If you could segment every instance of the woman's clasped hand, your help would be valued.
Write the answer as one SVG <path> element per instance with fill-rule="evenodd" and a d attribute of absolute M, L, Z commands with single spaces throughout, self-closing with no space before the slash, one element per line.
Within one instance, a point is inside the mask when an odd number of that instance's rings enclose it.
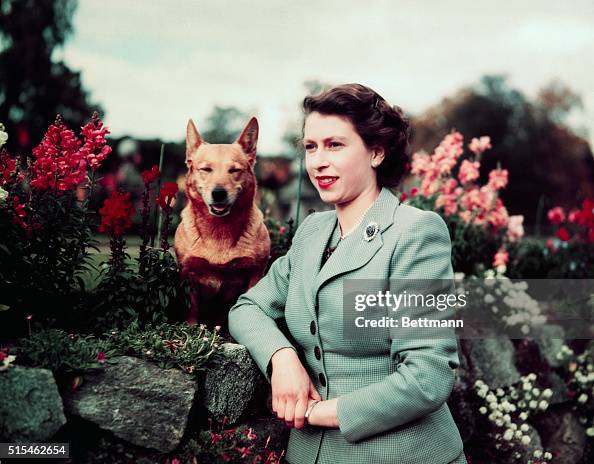
<path fill-rule="evenodd" d="M 272 373 L 271 377 L 272 395 L 272 409 L 279 419 L 284 421 L 288 426 L 300 429 L 305 425 L 305 413 L 311 401 L 322 399 L 312 382 L 307 372 L 303 366 L 295 350 L 291 348 L 284 348 L 277 351 L 272 358 Z"/>

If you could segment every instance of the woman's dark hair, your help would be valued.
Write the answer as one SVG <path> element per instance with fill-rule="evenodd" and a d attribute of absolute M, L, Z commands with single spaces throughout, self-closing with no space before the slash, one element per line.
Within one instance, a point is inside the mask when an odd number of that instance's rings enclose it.
<path fill-rule="evenodd" d="M 408 168 L 409 156 L 410 122 L 399 106 L 390 106 L 383 97 L 364 85 L 354 83 L 337 86 L 314 96 L 307 96 L 303 102 L 304 118 L 314 111 L 326 115 L 335 115 L 348 118 L 368 149 L 383 147 L 385 152 L 385 157 L 377 169 L 377 180 L 380 187 L 396 187 Z"/>

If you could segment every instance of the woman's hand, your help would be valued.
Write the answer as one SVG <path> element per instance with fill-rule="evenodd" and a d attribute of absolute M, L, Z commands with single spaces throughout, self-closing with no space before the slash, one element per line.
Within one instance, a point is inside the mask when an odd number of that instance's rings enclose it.
<path fill-rule="evenodd" d="M 304 415 L 310 399 L 322 399 L 315 388 L 294 349 L 290 348 L 284 348 L 277 351 L 272 357 L 272 373 L 271 377 L 272 395 L 272 408 L 279 419 L 284 420 L 289 427 L 302 428 L 305 422 Z"/>
<path fill-rule="evenodd" d="M 338 428 L 339 426 L 337 415 L 337 398 L 333 398 L 333 399 L 322 401 L 316 404 L 313 408 L 309 416 L 308 423 L 313 426 L 318 426 L 334 428 Z M 311 401 L 307 404 L 311 403 Z"/>

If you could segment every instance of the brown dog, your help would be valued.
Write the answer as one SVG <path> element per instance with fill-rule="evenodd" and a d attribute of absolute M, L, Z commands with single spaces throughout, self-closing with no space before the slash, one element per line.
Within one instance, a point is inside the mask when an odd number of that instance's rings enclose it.
<path fill-rule="evenodd" d="M 176 231 L 174 248 L 182 270 L 182 277 L 188 279 L 191 287 L 191 310 L 186 320 L 191 324 L 204 323 L 211 327 L 219 324 L 226 333 L 228 311 L 242 293 L 257 283 L 264 274 L 269 257 L 270 247 L 270 237 L 263 220 L 263 214 L 257 207 L 255 201 L 257 186 L 254 170 L 258 132 L 258 121 L 253 117 L 233 144 L 211 144 L 204 142 L 192 120 L 188 121 L 186 143 L 186 163 L 188 168 L 185 191 L 189 202 L 180 215 L 182 220 Z"/>

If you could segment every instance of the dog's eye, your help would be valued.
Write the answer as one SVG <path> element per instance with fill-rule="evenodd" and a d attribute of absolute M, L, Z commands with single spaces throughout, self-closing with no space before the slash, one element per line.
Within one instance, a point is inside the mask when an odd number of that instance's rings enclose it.
<path fill-rule="evenodd" d="M 243 171 L 242 170 L 238 168 L 232 168 L 227 172 L 231 173 L 235 173 Z"/>
<path fill-rule="evenodd" d="M 207 172 L 212 172 L 212 168 L 208 167 L 203 167 L 199 169 L 200 171 Z"/>

